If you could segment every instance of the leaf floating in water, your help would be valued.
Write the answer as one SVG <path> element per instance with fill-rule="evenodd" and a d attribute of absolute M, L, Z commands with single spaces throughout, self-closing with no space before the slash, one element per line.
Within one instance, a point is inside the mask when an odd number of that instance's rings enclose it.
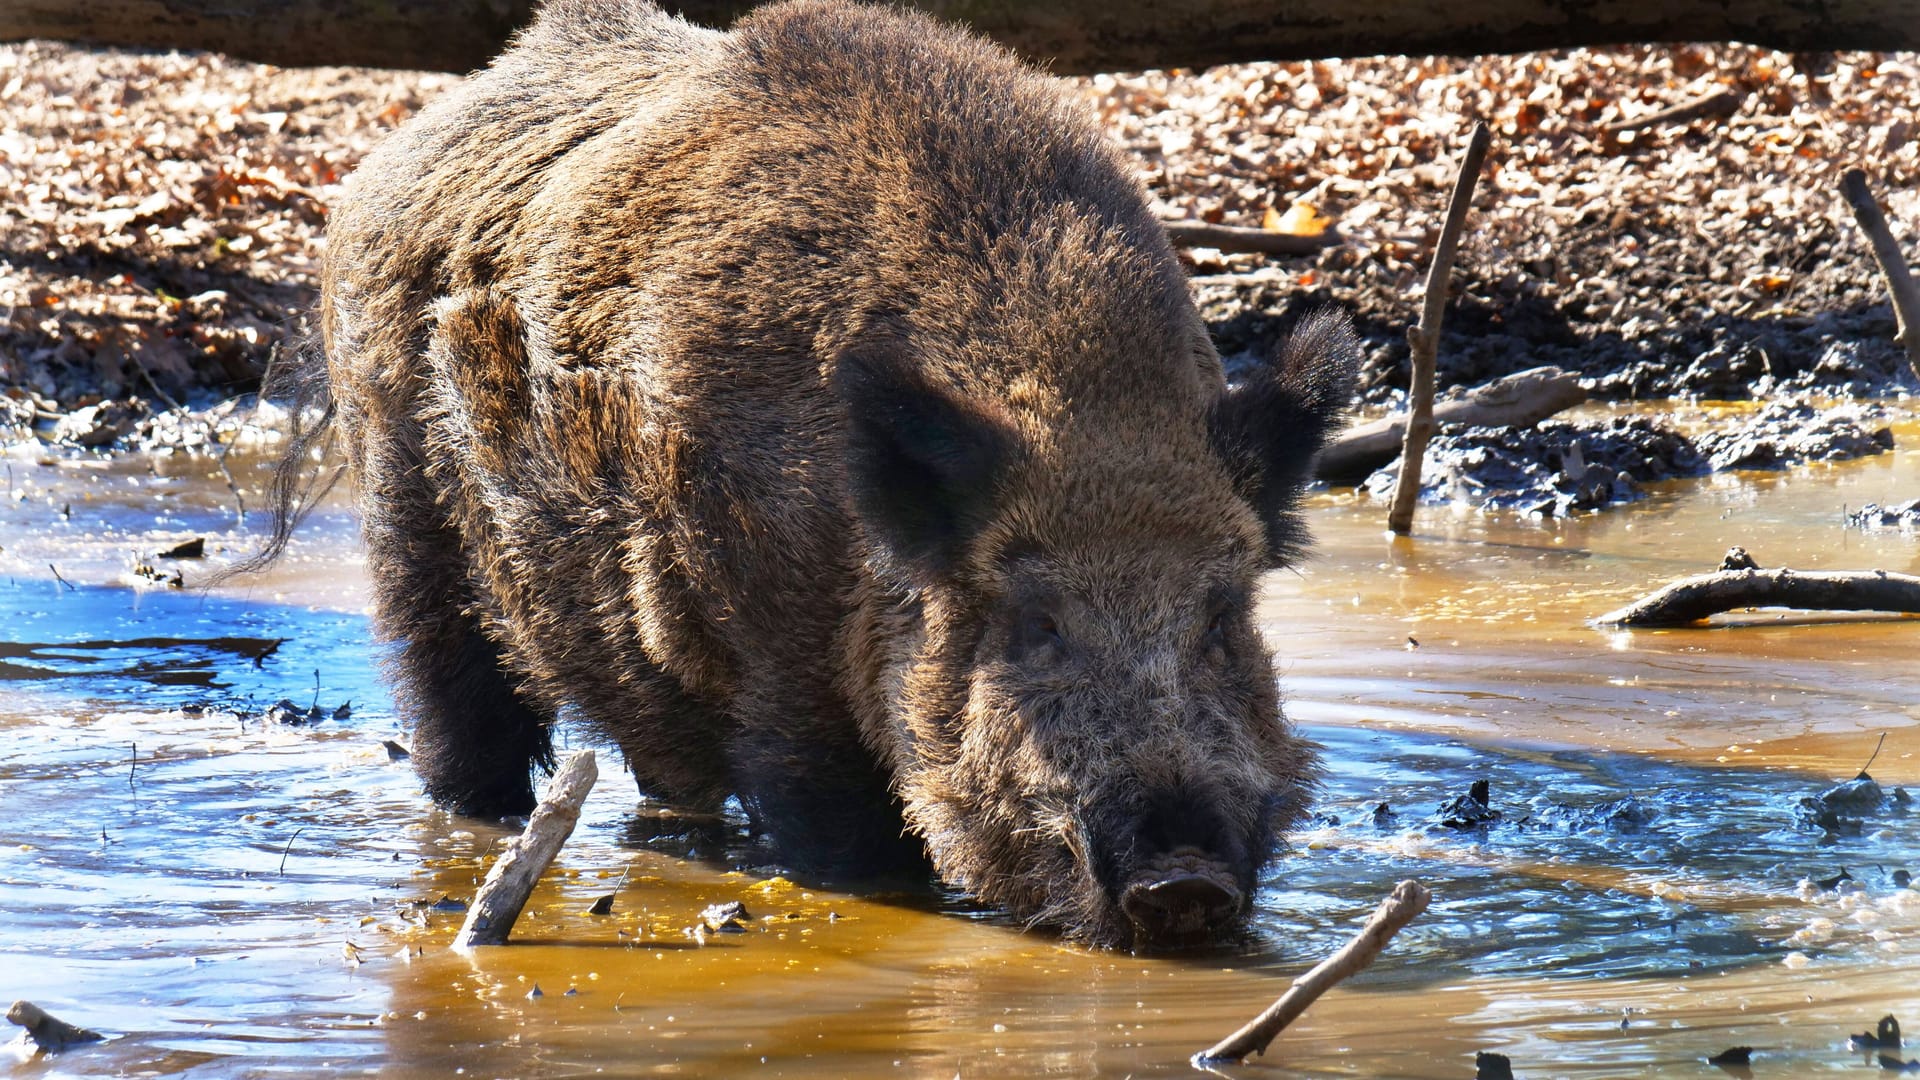
<path fill-rule="evenodd" d="M 6 1014 L 9 1021 L 26 1029 L 26 1035 L 42 1050 L 57 1051 L 76 1044 L 103 1040 L 104 1036 L 94 1031 L 76 1026 L 54 1017 L 29 1001 L 14 1001 Z"/>
<path fill-rule="evenodd" d="M 387 751 L 390 761 L 399 761 L 409 759 L 411 755 L 409 750 L 392 740 L 383 740 L 382 744 Z"/>
<path fill-rule="evenodd" d="M 1839 889 L 1842 883 L 1855 880 L 1846 868 L 1842 867 L 1837 875 L 1823 879 L 1814 879 L 1813 883 L 1823 890 L 1832 891 Z"/>
<path fill-rule="evenodd" d="M 1738 1046 L 1723 1051 L 1706 1059 L 1707 1063 L 1718 1066 L 1745 1066 L 1751 1064 L 1752 1047 Z"/>
<path fill-rule="evenodd" d="M 1476 1053 L 1476 1067 L 1475 1080 L 1515 1080 L 1510 1060 L 1506 1055 L 1482 1051 Z"/>
<path fill-rule="evenodd" d="M 205 537 L 197 537 L 178 544 L 158 553 L 156 557 L 163 559 L 199 559 L 205 556 Z"/>
<path fill-rule="evenodd" d="M 1794 822 L 1797 827 L 1807 831 L 1818 831 L 1830 836 L 1856 836 L 1862 833 L 1865 821 L 1860 817 L 1842 815 L 1820 797 L 1808 796 L 1800 799 L 1793 809 Z"/>
<path fill-rule="evenodd" d="M 615 898 L 614 894 L 609 893 L 594 900 L 588 911 L 589 915 L 603 916 L 611 914 Z"/>
<path fill-rule="evenodd" d="M 578 996 L 579 992 L 577 986 L 569 986 L 567 990 L 563 992 L 563 996 Z"/>
<path fill-rule="evenodd" d="M 710 933 L 743 933 L 747 930 L 744 921 L 751 918 L 743 904 L 735 901 L 711 905 L 701 912 L 701 926 Z"/>
<path fill-rule="evenodd" d="M 529 1000 L 538 999 L 544 996 L 544 993 L 536 982 L 526 996 Z"/>
<path fill-rule="evenodd" d="M 1860 1050 L 1882 1048 L 1898 1049 L 1902 1044 L 1902 1035 L 1900 1026 L 1894 1015 L 1890 1014 L 1883 1017 L 1878 1023 L 1874 1032 L 1854 1034 L 1849 1037 L 1849 1045 L 1851 1049 Z"/>

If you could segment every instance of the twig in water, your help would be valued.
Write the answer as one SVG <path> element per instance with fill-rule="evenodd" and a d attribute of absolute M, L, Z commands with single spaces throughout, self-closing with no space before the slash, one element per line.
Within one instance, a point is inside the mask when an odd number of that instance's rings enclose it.
<path fill-rule="evenodd" d="M 512 842 L 494 863 L 470 907 L 454 946 L 463 950 L 476 946 L 505 944 L 536 883 L 576 825 L 583 804 L 598 776 L 593 751 L 574 752 L 557 770 L 521 836 Z"/>
<path fill-rule="evenodd" d="M 1399 882 L 1357 935 L 1342 948 L 1293 982 L 1289 989 L 1262 1014 L 1210 1048 L 1195 1055 L 1191 1062 L 1197 1067 L 1236 1062 L 1254 1054 L 1263 1054 L 1274 1038 L 1331 987 L 1367 968 L 1397 933 L 1429 906 L 1431 892 L 1413 880 Z"/>
<path fill-rule="evenodd" d="M 1920 613 L 1920 577 L 1881 571 L 1796 571 L 1784 568 L 1767 570 L 1724 570 L 1680 579 L 1627 606 L 1598 617 L 1596 626 L 1650 627 L 1685 626 L 1721 612 L 1753 607 L 1782 607 L 1809 610 L 1841 610 Z"/>
<path fill-rule="evenodd" d="M 1896 319 L 1896 343 L 1904 345 L 1916 377 L 1920 375 L 1920 286 L 1916 286 L 1905 258 L 1891 233 L 1885 217 L 1868 187 L 1865 173 L 1857 168 L 1847 170 L 1842 179 L 1843 192 L 1858 223 L 1869 239 L 1875 258 L 1887 283 Z"/>
<path fill-rule="evenodd" d="M 76 587 L 62 576 L 54 564 L 49 563 L 49 569 L 51 570 L 56 581 L 63 585 L 70 591 L 77 591 Z"/>
<path fill-rule="evenodd" d="M 1877 758 L 1879 752 L 1884 746 L 1886 736 L 1886 732 L 1883 731 L 1880 735 L 1875 749 L 1870 756 L 1868 762 L 1864 765 L 1860 771 L 1861 776 L 1867 775 L 1873 763 Z"/>
<path fill-rule="evenodd" d="M 305 827 L 296 829 L 287 842 L 283 850 L 283 855 L 279 865 L 279 875 L 284 876 L 286 862 L 294 840 L 303 832 Z"/>
<path fill-rule="evenodd" d="M 131 749 L 131 753 L 129 769 L 128 784 L 130 791 L 137 790 L 135 784 L 135 775 L 138 759 L 137 742 L 130 743 Z"/>
<path fill-rule="evenodd" d="M 1452 267 L 1465 218 L 1491 137 L 1485 123 L 1476 125 L 1456 180 L 1427 281 L 1422 314 L 1417 325 L 1408 332 L 1412 381 L 1408 392 L 1409 412 L 1396 487 L 1389 514 L 1389 529 L 1398 536 L 1410 532 L 1414 505 L 1419 492 L 1422 461 L 1434 429 L 1433 412 L 1435 360 Z"/>

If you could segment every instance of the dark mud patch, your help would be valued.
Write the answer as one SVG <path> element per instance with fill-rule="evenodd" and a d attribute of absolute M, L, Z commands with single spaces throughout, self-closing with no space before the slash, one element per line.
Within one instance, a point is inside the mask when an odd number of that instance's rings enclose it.
<path fill-rule="evenodd" d="M 1486 509 L 1508 509 L 1539 517 L 1558 517 L 1632 501 L 1642 497 L 1642 485 L 1677 477 L 1696 476 L 1709 472 L 1709 465 L 1692 441 L 1665 425 L 1643 418 L 1616 418 L 1601 422 L 1547 421 L 1530 430 L 1476 428 L 1438 434 L 1429 444 L 1421 469 L 1421 501 L 1433 503 L 1460 503 Z M 1400 466 L 1397 462 L 1374 473 L 1362 487 L 1380 498 L 1390 498 Z"/>
<path fill-rule="evenodd" d="M 1920 498 L 1906 502 L 1884 506 L 1876 503 L 1869 503 L 1858 509 L 1846 513 L 1845 522 L 1848 527 L 1862 530 L 1895 529 L 1905 532 L 1920 531 Z"/>
<path fill-rule="evenodd" d="M 1617 417 L 1603 421 L 1546 421 L 1529 430 L 1473 428 L 1438 433 L 1428 446 L 1421 473 L 1423 502 L 1463 504 L 1483 509 L 1512 510 L 1536 517 L 1554 518 L 1631 502 L 1643 497 L 1646 484 L 1738 469 L 1781 469 L 1814 461 L 1839 461 L 1887 452 L 1895 442 L 1881 407 L 1862 403 L 1822 409 L 1808 402 L 1776 402 L 1725 431 L 1709 431 L 1691 439 L 1663 422 L 1640 417 Z M 1362 488 L 1380 498 L 1390 498 L 1400 469 L 1398 460 L 1367 478 Z"/>

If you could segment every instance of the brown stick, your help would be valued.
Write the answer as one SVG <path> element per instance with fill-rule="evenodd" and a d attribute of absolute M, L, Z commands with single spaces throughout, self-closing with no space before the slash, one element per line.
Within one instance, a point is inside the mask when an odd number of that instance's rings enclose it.
<path fill-rule="evenodd" d="M 1647 115 L 1606 124 L 1601 128 L 1605 133 L 1617 135 L 1650 127 L 1668 124 L 1682 124 L 1703 116 L 1728 116 L 1737 111 L 1748 96 L 1745 92 L 1732 89 L 1723 89 L 1710 95 Z"/>
<path fill-rule="evenodd" d="M 1253 253 L 1273 255 L 1308 255 L 1341 242 L 1337 232 L 1331 228 L 1315 235 L 1299 235 L 1269 230 L 1221 225 L 1189 220 L 1164 220 L 1163 224 L 1169 239 L 1177 248 L 1212 248 L 1227 253 Z"/>
<path fill-rule="evenodd" d="M 9 1021 L 26 1029 L 27 1036 L 43 1050 L 58 1051 L 70 1045 L 101 1040 L 105 1037 L 96 1032 L 70 1024 L 51 1015 L 31 1002 L 21 1000 L 13 1002 L 6 1015 Z"/>
<path fill-rule="evenodd" d="M 472 904 L 454 945 L 458 949 L 504 944 L 536 884 L 574 828 L 584 802 L 598 776 L 593 751 L 579 751 L 570 756 L 556 772 L 521 836 L 510 842 L 490 870 Z"/>
<path fill-rule="evenodd" d="M 1477 387 L 1463 397 L 1434 404 L 1432 416 L 1436 429 L 1454 427 L 1530 427 L 1548 417 L 1585 401 L 1589 395 L 1576 376 L 1553 367 L 1540 367 L 1512 374 Z M 1392 416 L 1351 427 L 1327 446 L 1316 460 L 1316 473 L 1319 479 L 1338 485 L 1358 484 L 1376 469 L 1390 463 L 1403 447 L 1406 416 Z"/>
<path fill-rule="evenodd" d="M 1920 378 L 1920 290 L 1915 284 L 1906 261 L 1877 202 L 1868 188 L 1866 174 L 1855 167 L 1846 171 L 1842 181 L 1843 192 L 1860 226 L 1869 239 L 1874 255 L 1888 286 L 1896 319 L 1896 343 L 1904 345 L 1916 376 Z"/>
<path fill-rule="evenodd" d="M 1409 331 L 1412 377 L 1408 398 L 1410 410 L 1403 443 L 1402 462 L 1388 520 L 1390 530 L 1399 536 L 1410 532 L 1414 505 L 1418 495 L 1424 453 L 1434 429 L 1433 408 L 1435 364 L 1438 340 L 1457 243 L 1490 139 L 1485 123 L 1476 125 L 1455 182 L 1446 217 L 1428 277 L 1422 315 L 1417 326 Z"/>
<path fill-rule="evenodd" d="M 1431 898 L 1430 891 L 1413 880 L 1400 881 L 1356 936 L 1338 951 L 1295 980 L 1286 992 L 1259 1016 L 1191 1060 L 1196 1067 L 1237 1062 L 1253 1054 L 1263 1054 L 1274 1038 L 1332 986 L 1367 968 L 1400 930 L 1427 908 Z"/>
<path fill-rule="evenodd" d="M 1717 613 L 1748 607 L 1783 607 L 1811 610 L 1845 610 L 1920 613 L 1920 577 L 1882 571 L 1809 571 L 1744 569 L 1719 571 L 1680 579 L 1633 603 L 1595 619 L 1595 625 L 1633 627 L 1679 626 L 1697 622 Z"/>

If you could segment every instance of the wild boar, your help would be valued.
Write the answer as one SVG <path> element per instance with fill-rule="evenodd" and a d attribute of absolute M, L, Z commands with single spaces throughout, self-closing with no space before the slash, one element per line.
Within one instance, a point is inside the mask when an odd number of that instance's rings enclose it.
<path fill-rule="evenodd" d="M 1258 873 L 1313 792 L 1317 757 L 1283 718 L 1269 653 L 1251 618 L 1260 574 L 1302 553 L 1297 497 L 1348 393 L 1356 346 L 1341 317 L 1309 318 L 1274 363 L 1232 389 L 1138 180 L 1072 95 L 995 47 L 922 16 L 823 0 L 793 0 L 756 10 L 723 34 L 689 25 L 640 0 L 556 0 L 497 62 L 426 108 L 365 160 L 331 213 L 321 315 L 325 399 L 355 482 L 381 634 L 426 791 L 458 813 L 499 816 L 531 809 L 530 768 L 551 761 L 550 726 L 570 716 L 618 745 L 644 793 L 690 808 L 717 809 L 732 795 L 795 867 L 843 877 L 917 865 L 1013 915 L 1107 947 L 1178 944 L 1231 928 L 1248 908 Z"/>

